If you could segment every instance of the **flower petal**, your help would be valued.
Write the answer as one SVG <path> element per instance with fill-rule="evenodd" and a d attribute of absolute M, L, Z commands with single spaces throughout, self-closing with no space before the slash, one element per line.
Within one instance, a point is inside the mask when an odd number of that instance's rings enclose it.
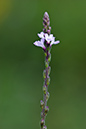
<path fill-rule="evenodd" d="M 39 34 L 37 35 L 41 38 L 44 38 L 44 32 L 42 32 Z"/>
<path fill-rule="evenodd" d="M 45 40 L 49 43 L 51 40 L 52 42 L 53 35 L 51 34 L 52 35 L 45 34 Z"/>
<path fill-rule="evenodd" d="M 60 43 L 59 39 L 58 41 L 53 41 L 55 42 L 52 41 L 50 45 L 56 44 Z"/>
<path fill-rule="evenodd" d="M 44 41 L 46 40 L 48 44 L 49 43 L 51 47 L 53 44 L 57 44 L 61 42 L 58 40 L 59 41 L 55 41 L 55 36 L 54 38 L 53 34 L 48 35 L 47 33 L 41 32 L 42 33 L 38 33 L 38 36 L 42 39 L 39 41 L 34 42 L 34 46 L 35 45 L 39 47 L 41 47 L 45 49 Z"/>
<path fill-rule="evenodd" d="M 53 34 L 50 34 L 49 37 L 51 40 L 52 42 Z"/>
<path fill-rule="evenodd" d="M 41 41 L 36 41 L 35 40 L 34 45 L 40 47 L 45 48 L 44 43 L 44 39 L 41 39 Z"/>
<path fill-rule="evenodd" d="M 35 46 L 39 46 L 40 45 L 40 41 L 36 41 L 33 43 Z"/>

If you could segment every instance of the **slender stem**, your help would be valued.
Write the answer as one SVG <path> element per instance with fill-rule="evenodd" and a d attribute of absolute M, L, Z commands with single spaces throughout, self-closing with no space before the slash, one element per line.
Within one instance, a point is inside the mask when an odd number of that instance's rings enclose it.
<path fill-rule="evenodd" d="M 44 110 L 42 111 L 46 111 L 45 110 L 45 106 L 47 106 L 47 102 L 46 95 L 48 91 L 48 87 L 47 83 L 48 77 L 48 72 L 49 63 L 47 57 L 48 57 L 48 53 L 47 51 L 47 56 L 45 58 L 45 64 L 47 63 L 48 65 L 47 67 L 45 66 L 46 67 L 45 71 L 46 69 L 46 77 L 44 81 L 44 85 L 46 86 L 46 93 L 44 95 Z M 44 120 L 45 118 L 45 112 L 44 113 Z"/>
<path fill-rule="evenodd" d="M 45 55 L 45 68 L 43 72 L 44 81 L 43 90 L 44 94 L 43 92 L 43 100 L 40 101 L 41 106 L 42 110 L 41 115 L 41 120 L 40 125 L 41 123 L 41 129 L 47 129 L 46 125 L 45 124 L 45 119 L 47 114 L 49 110 L 48 105 L 47 107 L 47 102 L 49 98 L 48 85 L 49 87 L 50 82 L 50 78 L 49 76 L 51 68 L 49 65 L 49 64 L 51 60 L 51 55 L 50 51 L 53 44 L 57 44 L 61 41 L 55 41 L 55 37 L 51 33 L 50 21 L 49 16 L 47 12 L 44 13 L 43 22 L 43 32 L 42 32 L 39 34 L 37 35 L 42 39 L 39 41 L 35 41 L 34 44 L 35 45 L 39 47 L 42 47 L 44 51 Z"/>
<path fill-rule="evenodd" d="M 50 46 L 50 41 L 49 43 L 45 40 L 44 44 L 45 46 L 45 51 L 44 49 L 45 57 L 45 69 L 43 73 L 44 80 L 43 93 L 44 91 L 43 98 L 43 102 L 41 99 L 41 105 L 42 109 L 41 116 L 41 129 L 47 129 L 46 125 L 45 124 L 45 119 L 47 114 L 49 110 L 48 105 L 47 107 L 47 102 L 49 98 L 48 85 L 49 87 L 50 79 L 49 75 L 50 73 L 50 68 L 49 64 L 51 59 L 50 60 L 51 56 L 50 51 L 51 47 Z M 51 30 L 50 23 L 50 21 L 49 16 L 47 12 L 45 12 L 43 19 L 43 23 L 44 29 L 43 27 L 43 32 L 49 35 Z"/>
<path fill-rule="evenodd" d="M 48 88 L 50 81 L 50 77 L 49 76 L 50 72 L 50 68 L 49 64 L 50 62 L 49 57 L 50 59 L 50 52 L 49 54 L 50 48 L 51 47 L 46 47 L 45 56 L 45 64 L 44 77 L 44 81 L 43 92 L 44 90 L 43 98 L 43 102 L 41 116 L 41 129 L 46 129 L 44 128 L 45 126 L 45 120 L 47 113 L 49 110 L 48 105 L 47 107 L 47 103 L 49 96 Z"/>

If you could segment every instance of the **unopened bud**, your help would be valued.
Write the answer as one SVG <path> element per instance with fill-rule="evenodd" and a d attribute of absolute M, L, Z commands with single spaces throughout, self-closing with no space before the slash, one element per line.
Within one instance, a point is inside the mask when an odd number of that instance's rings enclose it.
<path fill-rule="evenodd" d="M 45 12 L 44 15 L 45 18 L 49 18 L 49 16 L 47 12 Z"/>
<path fill-rule="evenodd" d="M 51 84 L 50 83 L 50 77 L 48 75 L 47 81 L 47 85 Z"/>
<path fill-rule="evenodd" d="M 44 119 L 41 119 L 41 126 L 42 128 L 45 122 Z"/>
<path fill-rule="evenodd" d="M 48 62 L 46 60 L 45 63 L 46 69 L 48 66 Z"/>
<path fill-rule="evenodd" d="M 44 84 L 43 89 L 44 94 L 46 94 L 47 90 L 46 84 L 45 86 Z"/>
<path fill-rule="evenodd" d="M 48 70 L 48 75 L 49 75 L 51 71 L 51 67 L 49 65 Z"/>
<path fill-rule="evenodd" d="M 49 25 L 49 30 L 51 30 L 51 27 Z"/>
<path fill-rule="evenodd" d="M 45 125 L 44 124 L 43 129 L 47 129 L 47 126 Z"/>
<path fill-rule="evenodd" d="M 46 95 L 46 99 L 48 102 L 48 100 L 50 96 L 49 92 L 47 92 Z"/>
<path fill-rule="evenodd" d="M 44 15 L 43 20 L 43 24 L 44 28 L 43 32 L 45 32 L 49 34 L 50 34 L 50 31 L 46 31 L 51 29 L 49 29 L 50 21 L 49 16 L 47 12 L 45 12 Z"/>
<path fill-rule="evenodd" d="M 40 104 L 43 109 L 44 103 L 41 99 Z"/>
<path fill-rule="evenodd" d="M 47 29 L 47 25 L 43 23 L 45 29 Z"/>
<path fill-rule="evenodd" d="M 46 19 L 44 18 L 43 20 L 43 24 L 47 25 L 47 17 Z"/>
<path fill-rule="evenodd" d="M 48 106 L 46 106 L 45 109 L 45 113 L 47 114 L 49 110 Z"/>
<path fill-rule="evenodd" d="M 46 76 L 46 70 L 44 70 L 43 73 L 43 77 L 45 80 Z"/>
<path fill-rule="evenodd" d="M 50 30 L 48 28 L 47 33 L 50 34 Z"/>
<path fill-rule="evenodd" d="M 46 57 L 47 55 L 46 51 L 45 53 L 44 53 Z"/>
<path fill-rule="evenodd" d="M 51 60 L 51 53 L 48 58 L 49 63 Z"/>

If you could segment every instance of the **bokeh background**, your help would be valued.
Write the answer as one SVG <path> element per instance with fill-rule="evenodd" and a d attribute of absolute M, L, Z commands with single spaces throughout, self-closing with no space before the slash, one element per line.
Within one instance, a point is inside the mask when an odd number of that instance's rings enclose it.
<path fill-rule="evenodd" d="M 56 38 L 56 40 L 60 40 L 61 43 L 53 46 L 51 53 L 52 53 L 52 60 L 50 64 L 52 68 L 51 75 L 51 83 L 49 87 L 50 97 L 48 104 L 50 110 L 47 117 L 46 122 L 48 129 L 86 129 L 86 0 L 42 0 L 44 1 L 38 0 L 0 0 L 0 129 L 39 129 L 40 113 L 41 112 L 40 105 L 40 101 L 43 97 L 42 92 L 43 81 L 42 72 L 44 68 L 44 54 L 42 49 L 35 46 L 33 44 L 34 41 L 39 40 L 37 33 L 41 32 L 43 28 L 42 21 L 43 16 L 45 11 L 49 12 L 51 22 L 52 32 Z"/>

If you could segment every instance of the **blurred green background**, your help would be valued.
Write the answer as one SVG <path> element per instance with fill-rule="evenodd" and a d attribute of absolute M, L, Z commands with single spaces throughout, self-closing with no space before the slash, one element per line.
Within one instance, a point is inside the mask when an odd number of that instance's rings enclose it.
<path fill-rule="evenodd" d="M 56 40 L 60 40 L 61 43 L 53 46 L 51 53 L 52 53 L 52 60 L 50 64 L 52 68 L 51 75 L 51 83 L 49 87 L 50 97 L 48 104 L 50 110 L 47 117 L 46 122 L 48 129 L 86 129 L 86 0 L 52 0 L 42 0 L 44 1 L 38 0 L 0 0 L 0 129 L 39 129 L 40 113 L 41 112 L 40 105 L 40 101 L 42 98 L 43 94 L 42 90 L 43 82 L 42 72 L 44 68 L 44 54 L 41 48 L 35 47 L 33 44 L 34 41 L 39 40 L 37 33 L 41 32 L 43 28 L 42 21 L 45 10 L 49 13 L 51 22 L 52 32 L 56 38 Z"/>

